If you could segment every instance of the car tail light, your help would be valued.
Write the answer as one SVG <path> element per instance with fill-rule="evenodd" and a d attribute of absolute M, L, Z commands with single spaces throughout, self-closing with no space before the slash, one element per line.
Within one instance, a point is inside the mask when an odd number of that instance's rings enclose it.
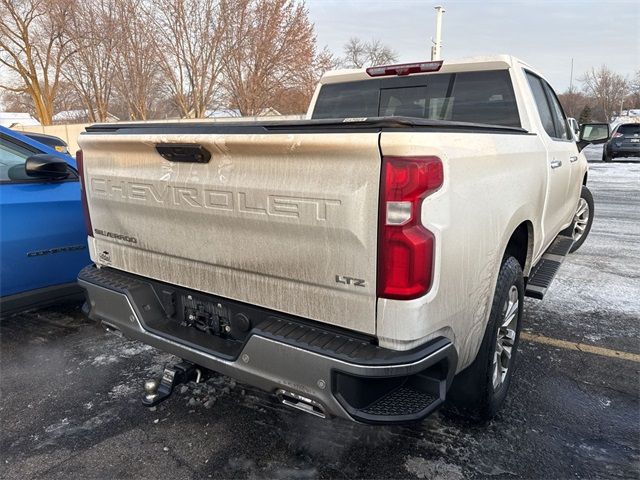
<path fill-rule="evenodd" d="M 622 133 L 618 132 L 617 132 L 612 135 L 613 138 L 619 138 L 625 136 Z"/>
<path fill-rule="evenodd" d="M 443 168 L 441 160 L 436 157 L 383 157 L 380 202 L 378 256 L 378 297 L 407 300 L 419 297 L 427 293 L 431 286 L 433 270 L 435 239 L 433 234 L 422 225 L 420 216 L 422 200 L 442 186 L 443 182 Z"/>
<path fill-rule="evenodd" d="M 402 76 L 416 73 L 437 72 L 442 67 L 443 61 L 434 61 L 414 63 L 370 67 L 366 69 L 366 73 L 371 77 L 390 76 L 395 75 Z"/>
<path fill-rule="evenodd" d="M 93 236 L 93 230 L 90 216 L 88 206 L 84 171 L 83 162 L 83 153 L 81 149 L 76 152 L 76 163 L 80 179 L 81 195 L 81 199 L 82 203 L 85 222 L 86 229 L 89 236 Z"/>

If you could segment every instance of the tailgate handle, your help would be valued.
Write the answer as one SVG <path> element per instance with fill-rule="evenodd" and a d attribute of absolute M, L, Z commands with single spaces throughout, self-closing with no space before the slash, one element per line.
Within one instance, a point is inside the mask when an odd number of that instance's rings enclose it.
<path fill-rule="evenodd" d="M 159 154 L 168 161 L 177 162 L 202 163 L 207 163 L 210 161 L 211 155 L 209 151 L 205 149 L 202 145 L 196 144 L 161 143 L 156 145 L 156 149 Z"/>

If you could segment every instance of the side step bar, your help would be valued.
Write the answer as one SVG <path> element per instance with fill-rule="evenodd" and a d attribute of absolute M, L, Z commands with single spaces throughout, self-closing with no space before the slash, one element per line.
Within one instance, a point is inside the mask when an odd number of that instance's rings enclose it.
<path fill-rule="evenodd" d="M 569 252 L 573 244 L 573 239 L 570 237 L 558 235 L 545 252 L 540 260 L 532 269 L 525 291 L 525 296 L 542 300 L 553 280 L 566 256 Z"/>

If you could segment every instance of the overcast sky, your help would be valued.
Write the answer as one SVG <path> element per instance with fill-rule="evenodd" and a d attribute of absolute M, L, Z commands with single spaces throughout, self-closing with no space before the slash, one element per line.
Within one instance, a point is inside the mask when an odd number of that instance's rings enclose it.
<path fill-rule="evenodd" d="M 319 46 L 327 45 L 334 53 L 341 53 L 344 44 L 352 35 L 366 40 L 379 39 L 396 51 L 401 61 L 414 61 L 430 58 L 430 42 L 435 30 L 435 5 L 444 5 L 446 12 L 443 18 L 443 59 L 488 54 L 510 54 L 520 58 L 542 72 L 559 92 L 566 90 L 570 82 L 571 59 L 574 58 L 574 83 L 587 69 L 605 64 L 615 71 L 630 77 L 640 68 L 640 0 L 504 1 L 444 0 L 440 3 L 426 0 L 307 0 L 310 16 L 315 24 Z"/>

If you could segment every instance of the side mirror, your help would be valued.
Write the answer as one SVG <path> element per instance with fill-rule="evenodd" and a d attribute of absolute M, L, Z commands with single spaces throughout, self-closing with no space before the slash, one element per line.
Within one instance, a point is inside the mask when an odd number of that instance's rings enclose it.
<path fill-rule="evenodd" d="M 591 144 L 600 144 L 604 143 L 609 139 L 611 134 L 610 125 L 606 123 L 588 123 L 580 125 L 580 131 L 578 144 L 578 148 L 580 151 L 588 145 Z"/>
<path fill-rule="evenodd" d="M 36 154 L 27 158 L 25 165 L 25 171 L 27 176 L 36 178 L 58 180 L 68 178 L 70 171 L 66 162 L 55 155 L 45 154 Z"/>

